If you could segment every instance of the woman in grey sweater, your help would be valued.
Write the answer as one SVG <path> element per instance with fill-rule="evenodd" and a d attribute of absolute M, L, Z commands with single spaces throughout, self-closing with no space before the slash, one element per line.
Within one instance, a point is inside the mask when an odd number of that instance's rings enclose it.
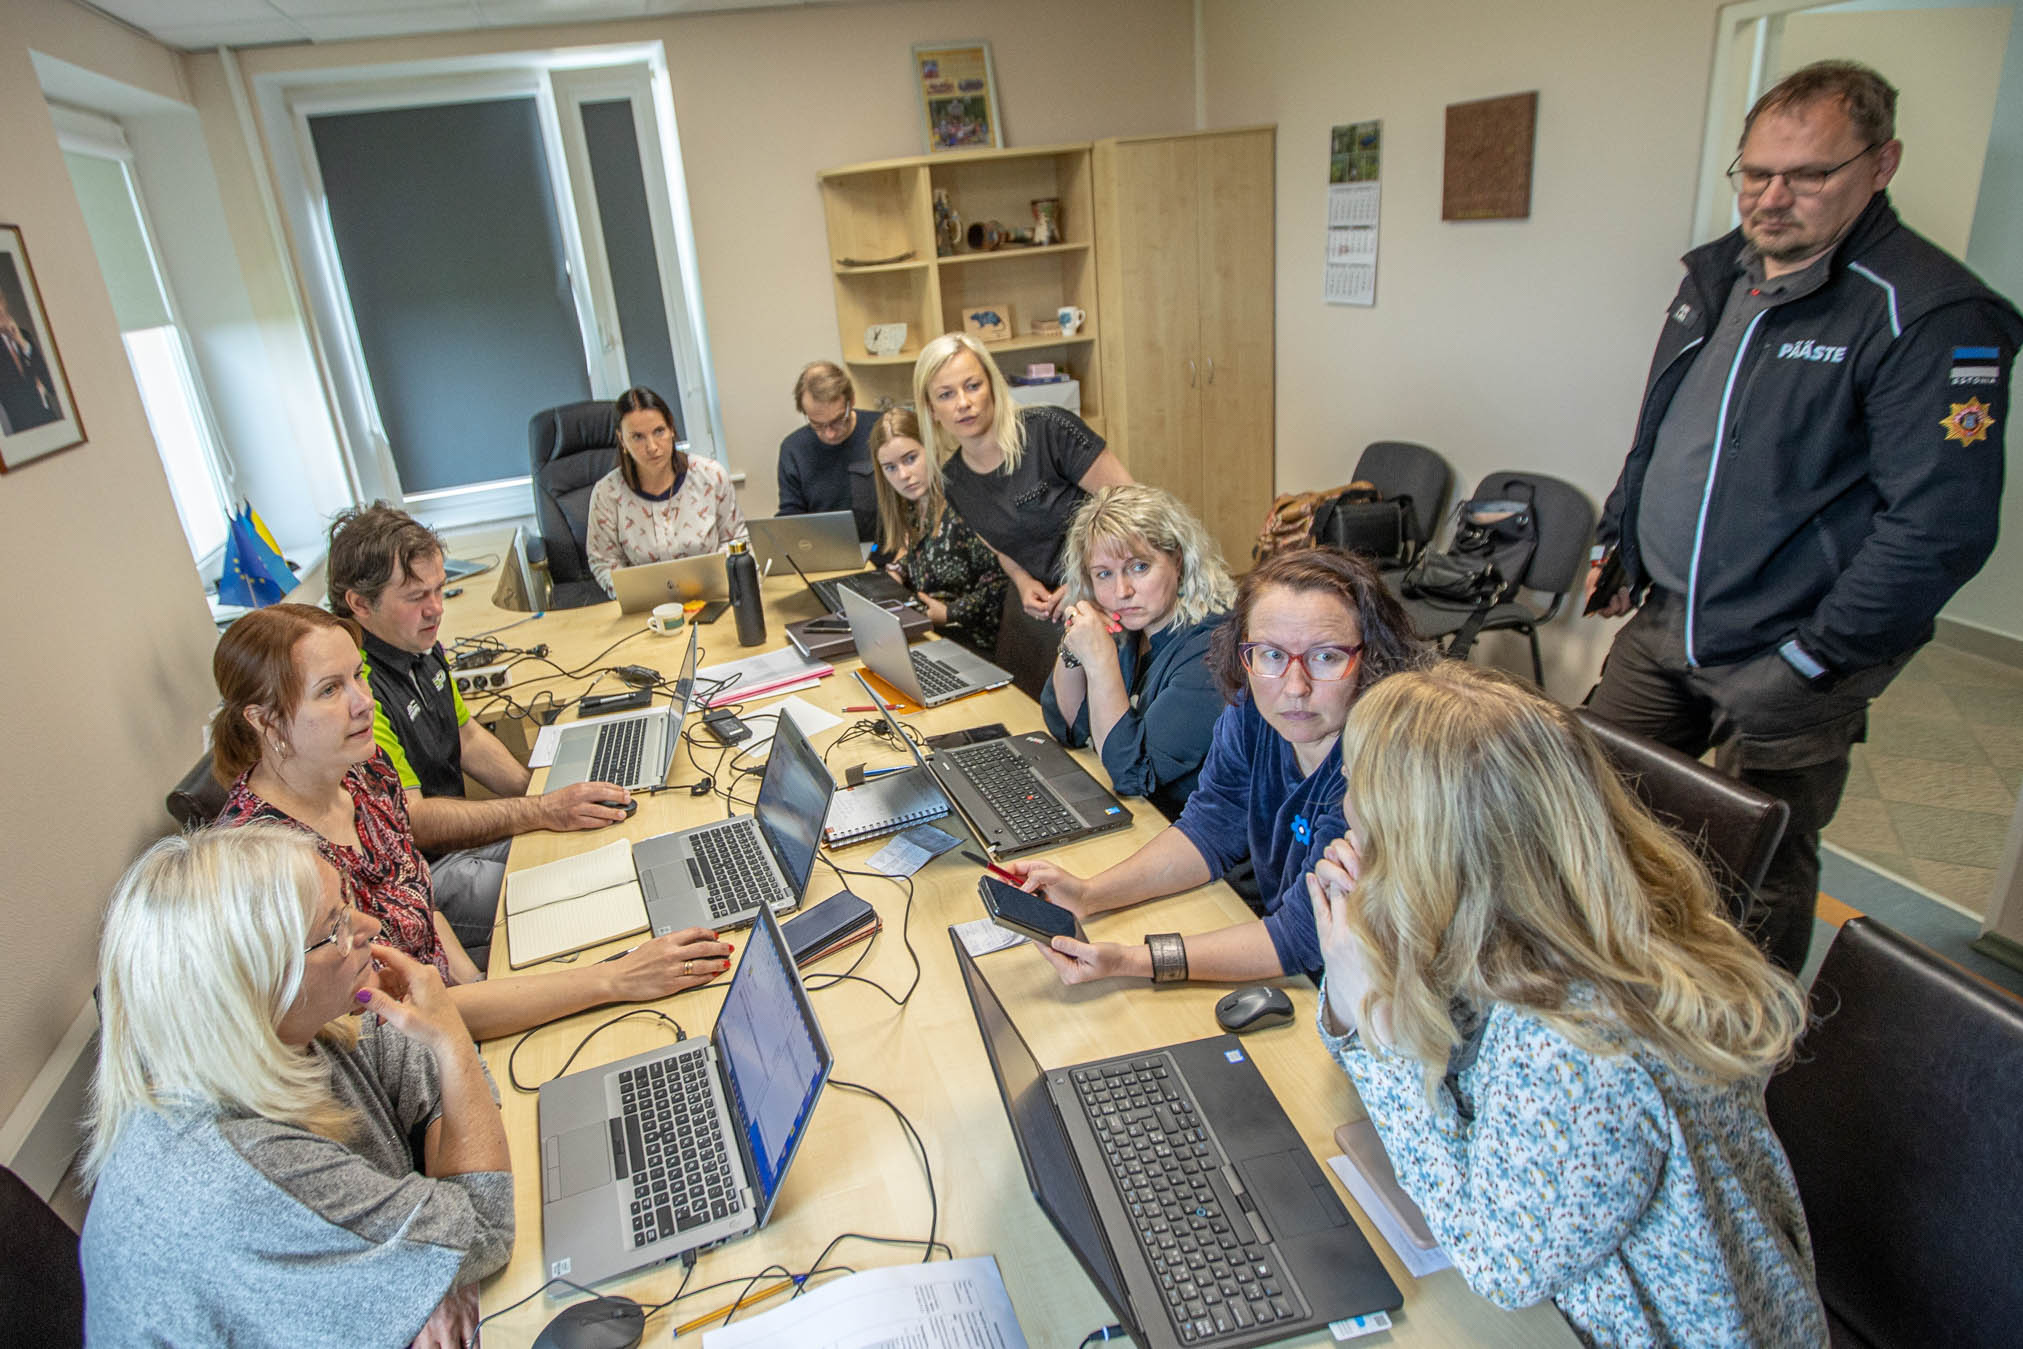
<path fill-rule="evenodd" d="M 110 903 L 100 955 L 101 1035 L 85 1173 L 95 1188 L 81 1243 L 90 1343 L 461 1347 L 476 1330 L 476 1281 L 503 1266 L 511 1250 L 515 1220 L 506 1140 L 490 1081 L 435 969 L 377 941 L 378 923 L 352 905 L 309 835 L 277 824 L 168 837 L 147 851 L 123 877 Z"/>

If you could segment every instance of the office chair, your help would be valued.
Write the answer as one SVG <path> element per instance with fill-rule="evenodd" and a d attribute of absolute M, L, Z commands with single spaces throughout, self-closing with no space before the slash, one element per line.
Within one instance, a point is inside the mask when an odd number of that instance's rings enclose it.
<path fill-rule="evenodd" d="M 1393 569 L 1402 569 L 1431 540 L 1446 509 L 1452 481 L 1452 470 L 1442 456 L 1428 447 L 1408 442 L 1382 441 L 1367 445 L 1350 476 L 1352 481 L 1367 481 L 1377 488 L 1384 500 L 1406 499 L 1410 506 L 1406 513 L 1407 537 L 1403 557 Z"/>
<path fill-rule="evenodd" d="M 1023 609 L 1016 587 L 1007 587 L 995 649 L 990 658 L 1013 675 L 1013 683 L 1020 691 L 1037 700 L 1050 677 L 1063 635 L 1063 629 L 1059 624 L 1031 618 Z"/>
<path fill-rule="evenodd" d="M 227 798 L 227 790 L 214 778 L 212 757 L 208 748 L 188 772 L 169 791 L 165 800 L 166 809 L 179 828 L 186 830 L 201 828 L 211 823 L 222 809 Z"/>
<path fill-rule="evenodd" d="M 1519 584 L 1521 591 L 1541 592 L 1551 598 L 1541 611 L 1521 596 L 1493 606 L 1479 627 L 1480 632 L 1508 630 L 1524 633 L 1529 642 L 1535 682 L 1543 686 L 1543 669 L 1537 629 L 1555 617 L 1582 576 L 1596 519 L 1595 507 L 1578 488 L 1549 475 L 1500 470 L 1483 478 L 1473 494 L 1473 500 L 1512 498 L 1532 501 L 1537 539 L 1536 548 Z M 1473 607 L 1400 597 L 1420 636 L 1436 642 L 1451 636 L 1464 627 Z"/>
<path fill-rule="evenodd" d="M 1871 918 L 1846 922 L 1826 954 L 1811 994 L 1816 1022 L 1798 1043 L 1793 1064 L 1771 1079 L 1765 1096 L 1769 1117 L 1788 1155 L 1805 1208 L 1832 1345 L 1879 1349 L 1942 1344 L 1960 1349 L 2015 1345 L 2023 1317 L 2023 1282 L 2014 1259 L 2023 1246 L 2023 1206 L 2017 1205 L 2017 1171 L 2023 1142 L 2023 1003 L 1975 978 Z"/>
<path fill-rule="evenodd" d="M 84 1344 L 85 1289 L 79 1261 L 79 1238 L 47 1203 L 10 1169 L 0 1166 L 0 1343 L 61 1349 Z"/>
<path fill-rule="evenodd" d="M 595 580 L 587 558 L 588 511 L 594 484 L 619 466 L 616 420 L 611 402 L 594 400 L 554 406 L 535 414 L 529 421 L 530 462 L 538 525 L 553 586 L 550 608 L 565 609 L 605 602 L 609 598 Z"/>
<path fill-rule="evenodd" d="M 1789 805 L 1662 744 L 1613 725 L 1584 708 L 1574 708 L 1574 715 L 1596 736 L 1614 768 L 1635 796 L 1664 824 L 1683 837 L 1710 866 L 1732 919 L 1740 926 L 1789 820 Z"/>

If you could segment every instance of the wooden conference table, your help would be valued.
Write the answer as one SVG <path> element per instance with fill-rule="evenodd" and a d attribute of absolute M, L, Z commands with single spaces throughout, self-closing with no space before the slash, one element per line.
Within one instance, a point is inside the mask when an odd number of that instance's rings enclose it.
<path fill-rule="evenodd" d="M 840 982 L 810 994 L 835 1057 L 834 1078 L 873 1087 L 901 1107 L 925 1139 L 939 1211 L 935 1235 L 962 1257 L 994 1255 L 1030 1344 L 1070 1348 L 1115 1318 L 1030 1194 L 945 929 L 981 916 L 973 865 L 952 851 L 915 873 L 910 931 L 920 964 L 919 984 L 903 1009 L 866 985 Z M 685 1299 L 649 1322 L 645 1344 L 666 1344 L 670 1329 L 730 1303 L 770 1264 L 802 1272 L 837 1234 L 852 1232 L 922 1241 L 929 1231 L 929 1197 L 918 1155 L 893 1114 L 872 1098 L 833 1088 L 826 1090 L 767 1227 L 700 1257 L 690 1286 L 723 1285 Z M 1156 990 L 1143 980 L 1065 987 L 1035 949 L 1026 944 L 981 958 L 980 965 L 1043 1065 L 1053 1067 L 1220 1033 L 1211 1010 L 1226 986 L 1192 984 Z M 1340 1193 L 1406 1297 L 1390 1332 L 1364 1342 L 1405 1346 L 1562 1346 L 1574 1341 L 1551 1306 L 1506 1313 L 1476 1296 L 1451 1269 L 1415 1282 L 1345 1190 Z M 1316 992 L 1303 978 L 1282 981 L 1297 1010 L 1292 1024 L 1250 1034 L 1243 1043 L 1318 1159 L 1335 1155 L 1332 1129 L 1364 1111 L 1315 1034 Z M 533 1293 L 544 1279 L 535 1095 L 511 1087 L 506 1064 L 513 1036 L 481 1047 L 499 1087 L 515 1168 L 517 1239 L 511 1263 L 481 1289 L 486 1314 Z M 564 667 L 628 663 L 676 674 L 686 638 L 656 636 L 613 604 L 547 614 L 497 633 L 510 647 L 543 644 Z M 627 836 L 634 841 L 724 816 L 724 799 L 677 791 L 642 797 L 631 820 L 598 832 L 522 835 L 512 845 L 510 869 L 542 864 Z M 1221 883 L 1087 922 L 1090 939 L 1137 943 L 1147 931 L 1203 932 L 1249 918 L 1248 909 Z M 900 934 L 907 898 L 898 882 L 855 878 L 851 888 L 878 909 L 885 926 L 856 973 L 900 994 L 914 977 Z M 798 582 L 766 581 L 767 644 L 740 649 L 731 615 L 701 629 L 706 666 L 784 644 L 784 623 L 816 615 L 816 601 Z M 1016 732 L 1040 726 L 1038 705 L 1010 687 L 909 717 L 926 734 L 994 721 Z M 530 1085 L 553 1076 L 587 1033 L 622 1008 L 584 1012 L 533 1032 L 517 1057 L 517 1074 Z M 1047 854 L 1088 875 L 1128 855 L 1166 824 L 1148 803 L 1132 800 L 1133 826 Z M 669 1030 L 654 1018 L 638 1016 L 597 1034 L 570 1065 L 578 1070 L 669 1044 Z M 443 638 L 475 635 L 527 617 L 492 607 L 489 572 L 447 605 Z M 823 751 L 860 715 L 840 712 L 864 700 L 845 657 L 833 675 L 800 696 L 846 721 L 813 741 Z M 487 1345 L 527 1346 L 563 1303 L 539 1296 L 485 1326 Z M 695 1036 L 710 1032 L 730 974 L 656 1004 Z M 649 1304 L 672 1296 L 683 1279 L 679 1260 L 605 1287 Z M 861 1268 L 918 1260 L 919 1249 L 844 1241 L 826 1262 Z M 866 736 L 830 756 L 839 784 L 848 765 L 901 763 L 903 751 Z M 679 751 L 669 781 L 679 788 L 717 771 L 715 748 Z M 544 687 L 570 697 L 586 680 L 534 680 L 541 666 L 529 662 L 514 672 L 519 700 Z M 882 840 L 835 849 L 838 864 L 861 871 Z M 818 863 L 808 891 L 810 903 L 843 888 L 835 873 Z M 512 979 L 502 930 L 493 947 L 491 978 Z M 848 947 L 807 972 L 845 969 L 863 947 Z M 749 720 L 777 703 L 761 697 L 742 713 Z M 614 943 L 578 957 L 590 962 L 629 944 Z M 784 1293 L 739 1315 L 747 1317 L 783 1302 Z M 1289 1343 L 1328 1344 L 1325 1330 Z M 749 802 L 757 784 L 746 778 L 737 795 Z M 700 1330 L 675 1341 L 700 1345 Z"/>

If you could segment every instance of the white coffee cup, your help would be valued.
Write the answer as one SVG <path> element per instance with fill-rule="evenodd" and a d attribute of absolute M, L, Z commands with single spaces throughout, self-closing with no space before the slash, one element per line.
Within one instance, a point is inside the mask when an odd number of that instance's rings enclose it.
<path fill-rule="evenodd" d="M 1074 306 L 1060 306 L 1057 311 L 1057 318 L 1063 336 L 1075 336 L 1086 320 L 1086 313 L 1083 308 Z"/>
<path fill-rule="evenodd" d="M 658 605 L 652 609 L 647 625 L 655 634 L 668 635 L 682 627 L 685 622 L 685 605 L 679 602 L 671 602 Z"/>

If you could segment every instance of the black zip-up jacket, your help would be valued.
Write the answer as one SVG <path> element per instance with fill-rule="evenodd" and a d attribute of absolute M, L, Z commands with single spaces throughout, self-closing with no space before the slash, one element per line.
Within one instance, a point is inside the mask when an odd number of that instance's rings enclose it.
<path fill-rule="evenodd" d="M 1699 666 L 1748 660 L 1793 638 L 1832 672 L 1845 673 L 1886 661 L 1929 640 L 1939 609 L 1983 564 L 1996 542 L 2011 364 L 2023 339 L 2023 315 L 1950 256 L 1902 224 L 1884 193 L 1877 193 L 1835 251 L 1824 285 L 1763 312 L 1746 333 L 1725 385 L 1686 594 L 1688 661 Z M 1695 354 L 1714 327 L 1742 266 L 1740 230 L 1686 254 L 1686 275 L 1661 331 L 1630 455 L 1604 510 L 1598 540 L 1619 546 L 1627 583 L 1639 594 L 1651 582 L 1638 553 L 1637 511 L 1659 424 Z"/>

